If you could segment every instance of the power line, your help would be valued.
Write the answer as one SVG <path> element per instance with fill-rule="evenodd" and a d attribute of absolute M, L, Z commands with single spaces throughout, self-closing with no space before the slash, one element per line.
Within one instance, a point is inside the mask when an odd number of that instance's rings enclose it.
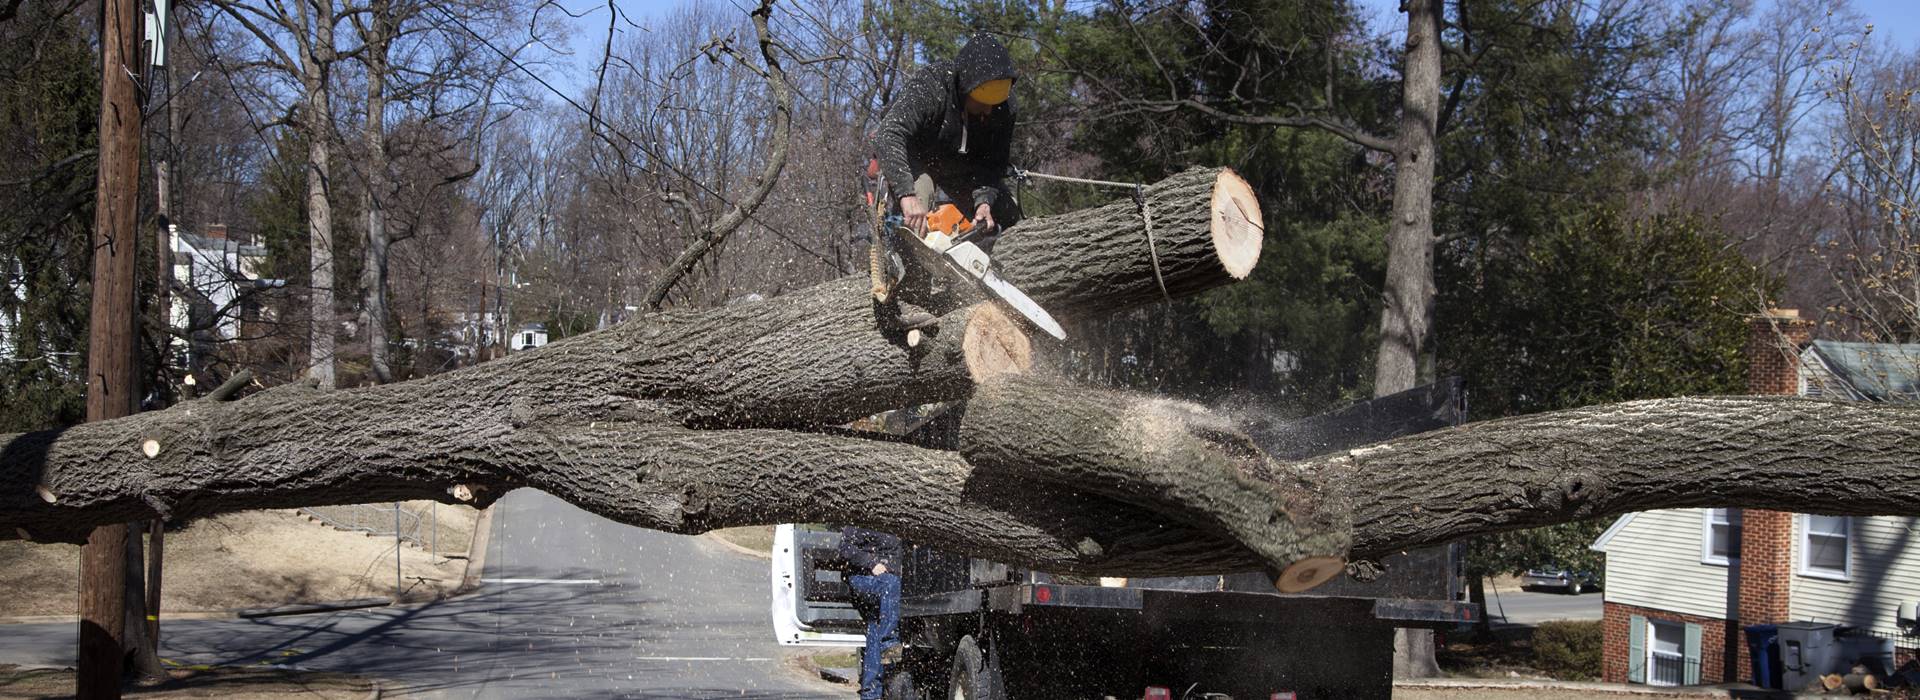
<path fill-rule="evenodd" d="M 476 40 L 587 117 L 592 124 L 603 128 L 620 138 L 679 178 L 690 183 L 727 206 L 739 209 L 738 204 L 701 180 L 693 177 L 678 167 L 674 163 L 618 129 L 518 61 L 515 57 L 500 49 L 458 17 L 442 7 L 427 5 L 458 26 Z M 826 258 L 794 240 L 791 235 L 765 222 L 755 212 L 745 212 L 748 219 L 774 233 L 783 240 L 817 257 Z M 596 130 L 595 133 L 618 149 L 607 137 Z M 650 170 L 643 166 L 642 171 Z"/>

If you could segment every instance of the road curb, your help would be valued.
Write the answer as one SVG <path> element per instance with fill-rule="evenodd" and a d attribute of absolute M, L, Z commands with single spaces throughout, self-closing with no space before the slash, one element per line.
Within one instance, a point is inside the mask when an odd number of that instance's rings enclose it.
<path fill-rule="evenodd" d="M 303 603 L 261 608 L 242 609 L 234 611 L 235 616 L 245 619 L 251 619 L 359 609 L 391 605 L 395 602 L 389 598 L 375 597 L 316 603 Z"/>
<path fill-rule="evenodd" d="M 494 515 L 494 506 L 490 505 L 481 511 L 475 522 L 475 530 L 468 549 L 466 565 L 461 584 L 446 597 L 451 598 L 465 594 L 477 589 L 480 585 L 488 550 L 490 545 L 491 525 Z"/>

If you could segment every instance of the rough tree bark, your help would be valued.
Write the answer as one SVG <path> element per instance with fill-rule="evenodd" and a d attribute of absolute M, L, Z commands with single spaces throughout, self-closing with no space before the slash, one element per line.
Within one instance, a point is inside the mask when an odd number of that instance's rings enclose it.
<path fill-rule="evenodd" d="M 101 49 L 101 110 L 97 122 L 100 141 L 92 258 L 92 291 L 88 337 L 86 418 L 100 426 L 134 413 L 139 395 L 138 314 L 135 266 L 142 113 L 135 82 L 141 36 L 139 6 L 130 0 L 100 3 L 97 26 Z M 92 522 L 73 533 L 84 538 L 79 568 L 76 694 L 83 699 L 118 698 L 125 631 L 128 522 L 139 518 Z"/>
<path fill-rule="evenodd" d="M 1386 242 L 1388 268 L 1381 317 L 1381 337 L 1375 369 L 1376 396 L 1384 396 L 1417 386 L 1425 358 L 1424 346 L 1430 331 L 1434 299 L 1433 262 L 1434 235 L 1432 221 L 1437 122 L 1440 106 L 1442 0 L 1407 0 L 1403 5 L 1408 20 L 1399 122 L 1394 142 L 1395 182 Z"/>
<path fill-rule="evenodd" d="M 1296 462 L 1275 461 L 1226 416 L 1161 398 L 1063 385 L 1046 377 L 1047 348 L 991 305 L 955 309 L 928 340 L 913 348 L 877 330 L 864 278 L 847 278 L 767 301 L 696 312 L 659 313 L 484 365 L 417 381 L 333 393 L 289 385 L 229 403 L 197 402 L 121 420 L 0 439 L 0 529 L 35 539 L 72 539 L 91 525 L 162 513 L 178 518 L 249 508 L 427 498 L 488 503 L 516 486 L 542 489 L 616 521 L 678 533 L 773 521 L 842 521 L 869 524 L 929 544 L 1063 572 L 1141 576 L 1267 570 L 1285 590 L 1304 588 L 1339 568 L 1332 563 L 1494 531 L 1649 508 L 1692 506 L 1753 506 L 1861 514 L 1912 512 L 1917 486 L 1902 473 L 1920 447 L 1920 408 L 1738 398 L 1651 401 L 1488 422 Z M 1131 220 L 1130 201 L 1021 224 L 998 248 L 1007 278 L 1074 318 L 1089 318 L 1159 299 L 1149 256 L 1136 229 L 1098 223 Z M 1237 279 L 1228 261 L 1257 259 L 1259 219 L 1230 193 L 1244 188 L 1230 172 L 1200 169 L 1150 187 L 1167 287 L 1186 294 Z M 950 398 L 970 400 L 949 449 L 909 445 L 832 426 L 879 410 Z M 1223 205 L 1256 217 L 1244 222 L 1222 214 Z"/>
<path fill-rule="evenodd" d="M 361 281 L 369 344 L 369 369 L 378 383 L 393 382 L 388 332 L 390 313 L 386 288 L 391 236 L 386 227 L 385 203 L 390 193 L 384 114 L 387 104 L 387 83 L 391 70 L 389 53 L 399 27 L 391 0 L 373 0 L 368 5 L 368 16 L 364 23 L 355 21 L 364 42 L 361 53 L 366 70 L 366 120 L 361 131 L 368 155 L 364 170 L 366 221 L 364 261 Z"/>
<path fill-rule="evenodd" d="M 1429 338 L 1435 297 L 1434 268 L 1433 196 L 1438 116 L 1441 102 L 1441 31 L 1445 0 L 1407 0 L 1402 6 L 1408 17 L 1399 122 L 1394 146 L 1395 180 L 1386 242 L 1388 254 L 1374 382 L 1376 397 L 1410 389 L 1431 373 Z M 1440 676 L 1432 630 L 1401 627 L 1395 637 L 1394 674 L 1396 678 L 1424 678 Z"/>
<path fill-rule="evenodd" d="M 310 262 L 309 311 L 310 316 L 308 377 L 327 390 L 335 386 L 333 302 L 334 269 L 332 242 L 331 178 L 331 147 L 333 116 L 331 110 L 331 69 L 336 57 L 334 38 L 335 11 L 331 0 L 320 2 L 296 3 L 302 26 L 311 26 L 315 35 L 300 42 L 299 65 L 303 91 L 298 127 L 307 141 L 306 174 Z"/>

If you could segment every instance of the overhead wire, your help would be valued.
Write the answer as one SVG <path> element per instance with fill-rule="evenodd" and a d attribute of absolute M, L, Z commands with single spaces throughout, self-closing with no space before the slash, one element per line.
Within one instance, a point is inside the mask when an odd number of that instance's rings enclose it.
<path fill-rule="evenodd" d="M 681 180 L 691 183 L 709 196 L 730 207 L 739 208 L 738 204 L 703 181 L 691 176 L 668 159 L 620 130 L 534 72 L 513 56 L 497 47 L 456 15 L 436 5 L 428 4 L 429 8 L 436 10 L 476 40 L 588 118 L 591 125 L 595 125 L 618 137 Z M 799 244 L 791 235 L 766 222 L 753 212 L 745 212 L 747 219 L 767 229 L 783 240 L 817 257 L 826 258 L 819 253 Z M 596 129 L 594 133 L 619 149 L 611 140 Z M 645 167 L 641 167 L 642 172 L 653 172 Z"/>

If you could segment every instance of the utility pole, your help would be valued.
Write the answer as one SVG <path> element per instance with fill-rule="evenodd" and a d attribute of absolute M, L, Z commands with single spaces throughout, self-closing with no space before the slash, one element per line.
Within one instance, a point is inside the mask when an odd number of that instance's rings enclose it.
<path fill-rule="evenodd" d="M 142 65 L 139 34 L 143 23 L 138 0 L 102 0 L 98 25 L 101 56 L 101 93 L 95 228 L 93 235 L 93 277 L 87 379 L 87 421 L 100 421 L 132 415 L 138 399 L 135 257 L 137 253 L 137 201 L 142 113 L 134 81 Z M 77 695 L 80 699 L 119 698 L 124 622 L 127 529 L 123 523 L 95 528 L 82 549 L 80 566 Z"/>

